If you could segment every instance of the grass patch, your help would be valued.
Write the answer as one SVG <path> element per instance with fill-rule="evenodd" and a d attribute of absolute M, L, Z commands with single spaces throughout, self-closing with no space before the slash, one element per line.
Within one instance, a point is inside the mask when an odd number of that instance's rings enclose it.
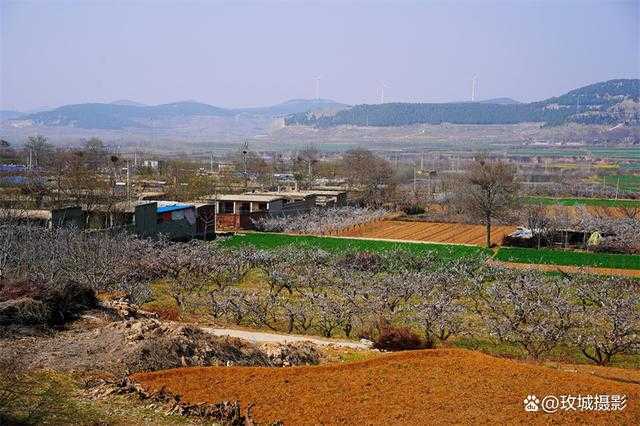
<path fill-rule="evenodd" d="M 612 199 L 592 198 L 563 198 L 541 197 L 525 197 L 524 201 L 529 204 L 555 205 L 568 206 L 575 206 L 582 205 L 586 206 L 609 207 L 625 207 L 629 208 L 636 207 L 640 207 L 640 200 L 617 199 L 619 200 Z"/>
<path fill-rule="evenodd" d="M 401 243 L 386 241 L 310 236 L 296 236 L 273 233 L 249 233 L 244 235 L 235 235 L 220 244 L 233 247 L 245 245 L 251 245 L 260 249 L 271 249 L 282 246 L 293 245 L 315 247 L 332 252 L 340 252 L 351 250 L 378 252 L 400 249 L 415 252 L 432 252 L 440 259 L 457 259 L 470 256 L 476 256 L 484 253 L 490 255 L 490 251 L 481 247 L 461 245 L 418 243 Z"/>
<path fill-rule="evenodd" d="M 582 266 L 599 267 L 623 269 L 640 269 L 640 255 L 632 255 L 567 251 L 548 249 L 518 248 L 511 247 L 500 247 L 494 259 L 502 261 L 522 263 L 560 265 L 565 266 Z"/>
<path fill-rule="evenodd" d="M 83 392 L 81 380 L 71 374 L 45 370 L 14 374 L 5 374 L 0 371 L 0 424 L 14 424 L 89 425 L 106 424 L 113 425 L 146 424 L 163 425 L 192 424 L 189 419 L 179 415 L 167 414 L 157 411 L 143 402 L 127 396 L 113 395 L 96 400 L 89 397 Z"/>
<path fill-rule="evenodd" d="M 608 186 L 614 188 L 619 188 L 620 191 L 624 191 L 635 192 L 640 191 L 640 175 L 613 175 L 611 176 L 603 176 L 602 181 Z"/>

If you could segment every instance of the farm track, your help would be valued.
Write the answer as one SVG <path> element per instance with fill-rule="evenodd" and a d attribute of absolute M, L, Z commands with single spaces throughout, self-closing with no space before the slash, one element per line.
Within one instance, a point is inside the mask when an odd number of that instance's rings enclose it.
<path fill-rule="evenodd" d="M 485 227 L 481 225 L 473 225 L 453 223 L 425 222 L 411 222 L 395 220 L 380 221 L 374 226 L 367 226 L 341 232 L 338 236 L 370 238 L 377 238 L 391 240 L 399 240 L 476 245 L 483 245 L 485 240 Z M 496 245 L 500 245 L 504 236 L 514 232 L 516 228 L 512 226 L 503 226 L 497 225 L 492 227 L 491 243 Z"/>
<path fill-rule="evenodd" d="M 285 425 L 328 424 L 541 424 L 603 424 L 636 424 L 640 414 L 640 386 L 579 369 L 553 368 L 495 357 L 462 349 L 434 349 L 385 354 L 369 360 L 344 364 L 333 364 L 284 368 L 246 367 L 197 367 L 136 374 L 131 378 L 147 389 L 158 390 L 162 388 L 180 394 L 183 400 L 192 403 L 239 400 L 244 407 L 253 402 L 255 419 L 261 424 L 281 420 Z M 541 399 L 546 395 L 596 395 L 626 395 L 628 403 L 623 411 L 559 411 L 554 414 L 524 411 L 523 400 L 528 395 L 536 395 Z M 616 376 L 615 368 L 611 374 L 594 367 L 595 373 L 603 372 L 606 376 Z"/>
<path fill-rule="evenodd" d="M 217 336 L 225 336 L 238 338 L 250 341 L 254 343 L 276 343 L 281 344 L 307 342 L 322 346 L 331 346 L 358 349 L 370 349 L 369 345 L 356 341 L 341 339 L 334 339 L 322 338 L 315 336 L 269 333 L 250 330 L 242 330 L 222 328 L 202 327 L 203 330 Z"/>

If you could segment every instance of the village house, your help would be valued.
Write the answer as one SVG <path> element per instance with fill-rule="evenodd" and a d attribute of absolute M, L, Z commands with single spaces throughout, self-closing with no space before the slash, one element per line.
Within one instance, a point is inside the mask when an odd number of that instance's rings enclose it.
<path fill-rule="evenodd" d="M 240 194 L 217 194 L 203 197 L 203 200 L 209 203 L 214 203 L 216 207 L 216 229 L 218 232 L 223 231 L 234 231 L 244 229 L 253 229 L 253 220 L 269 215 L 275 215 L 282 214 L 286 199 L 285 197 L 276 195 Z"/>

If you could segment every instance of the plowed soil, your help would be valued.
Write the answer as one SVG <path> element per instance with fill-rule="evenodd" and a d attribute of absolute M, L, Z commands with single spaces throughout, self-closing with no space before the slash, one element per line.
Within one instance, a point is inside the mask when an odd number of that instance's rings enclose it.
<path fill-rule="evenodd" d="M 147 388 L 158 390 L 164 386 L 180 395 L 188 402 L 217 402 L 223 400 L 240 400 L 244 407 L 254 402 L 254 414 L 258 422 L 282 420 L 286 424 L 484 424 L 637 424 L 640 417 L 640 386 L 637 379 L 604 378 L 584 372 L 557 370 L 542 366 L 493 357 L 481 353 L 458 349 L 439 349 L 388 354 L 370 360 L 346 364 L 288 368 L 246 367 L 212 367 L 188 368 L 136 374 L 131 377 Z M 605 394 L 626 395 L 628 402 L 623 411 L 556 412 L 552 414 L 525 411 L 523 401 L 530 393 L 541 399 L 547 395 L 586 395 Z"/>
<path fill-rule="evenodd" d="M 426 222 L 415 222 L 390 220 L 377 222 L 373 224 L 342 232 L 338 235 L 345 236 L 388 239 L 447 243 L 453 243 L 479 245 L 485 245 L 485 227 L 481 225 L 475 225 L 452 223 Z M 502 243 L 503 237 L 515 231 L 516 226 L 492 226 L 491 242 L 498 245 Z"/>

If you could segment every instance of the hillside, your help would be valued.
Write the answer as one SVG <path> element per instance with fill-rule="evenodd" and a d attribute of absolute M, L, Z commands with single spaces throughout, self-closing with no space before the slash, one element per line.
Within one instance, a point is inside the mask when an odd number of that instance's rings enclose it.
<path fill-rule="evenodd" d="M 122 100 L 118 100 L 111 102 L 111 104 L 116 105 L 135 106 L 146 106 L 148 105 L 139 102 L 126 99 L 120 99 Z"/>
<path fill-rule="evenodd" d="M 200 117 L 232 117 L 236 116 L 269 117 L 280 117 L 310 111 L 317 113 L 333 113 L 350 106 L 325 99 L 296 99 L 279 104 L 265 107 L 230 109 L 217 107 L 194 101 L 185 101 L 153 106 L 149 106 L 130 100 L 120 100 L 109 103 L 91 103 L 68 105 L 53 109 L 27 114 L 11 111 L 2 111 L 0 121 L 11 120 L 19 120 L 23 123 L 38 126 L 65 126 L 83 129 L 94 129 L 115 130 L 131 128 L 150 128 L 158 124 L 158 120 L 178 119 L 182 120 Z"/>
<path fill-rule="evenodd" d="M 442 123 L 465 124 L 512 124 L 530 122 L 540 122 L 550 125 L 557 125 L 569 122 L 588 124 L 615 124 L 619 123 L 634 124 L 640 123 L 640 79 L 626 80 L 621 79 L 598 83 L 576 89 L 560 96 L 533 103 L 497 102 L 493 100 L 481 102 L 437 103 L 392 103 L 369 105 L 358 105 L 338 112 L 332 115 L 308 113 L 294 114 L 286 118 L 285 123 L 289 125 L 308 125 L 318 127 L 329 127 L 343 125 L 372 126 L 399 126 L 417 124 L 438 124 Z"/>
<path fill-rule="evenodd" d="M 68 126 L 89 129 L 120 129 L 130 127 L 151 127 L 151 121 L 178 117 L 201 116 L 226 116 L 231 114 L 228 110 L 196 102 L 179 102 L 154 106 L 139 106 L 131 105 L 95 103 L 68 105 L 51 110 L 27 115 L 19 118 L 22 120 L 28 120 L 35 125 L 46 126 Z"/>
<path fill-rule="evenodd" d="M 351 106 L 326 99 L 293 99 L 279 104 L 265 107 L 245 108 L 233 110 L 236 112 L 263 115 L 278 116 L 302 113 L 309 111 L 319 112 L 322 111 L 337 111 L 348 108 Z"/>
<path fill-rule="evenodd" d="M 18 112 L 20 111 L 6 110 L 0 110 L 0 121 L 18 118 L 24 116 L 24 113 Z"/>
<path fill-rule="evenodd" d="M 522 103 L 518 101 L 511 98 L 505 97 L 499 97 L 501 98 L 496 98 L 479 101 L 478 102 L 478 103 L 489 104 L 500 104 L 505 105 L 520 104 Z"/>

